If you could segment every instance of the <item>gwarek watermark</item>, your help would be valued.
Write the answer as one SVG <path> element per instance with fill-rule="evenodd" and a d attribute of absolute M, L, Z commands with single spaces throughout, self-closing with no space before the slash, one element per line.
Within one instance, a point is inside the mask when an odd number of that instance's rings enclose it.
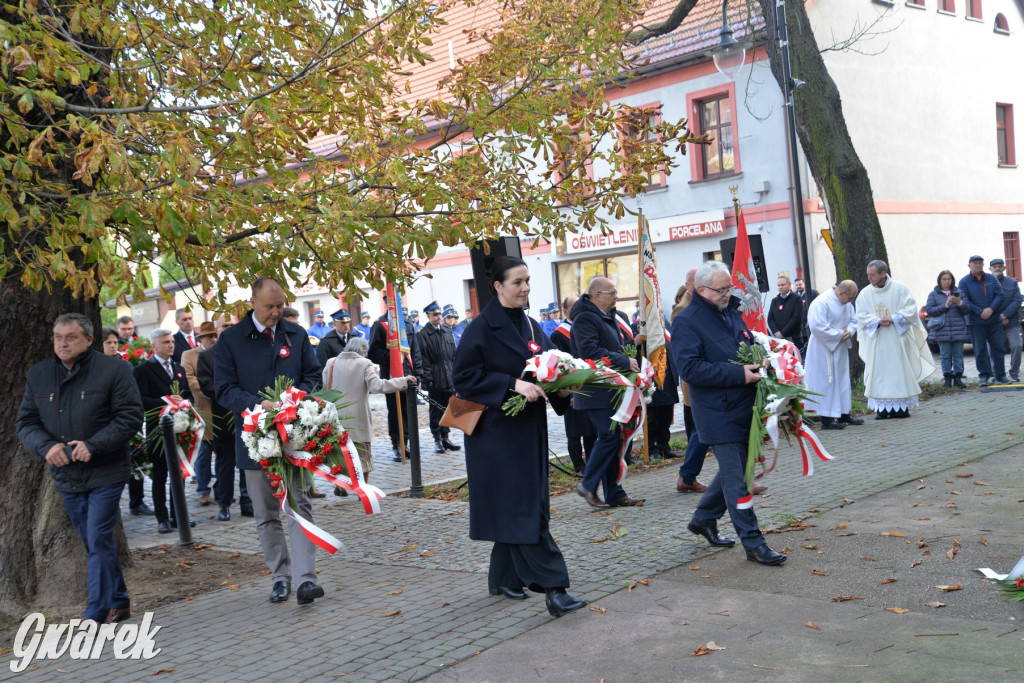
<path fill-rule="evenodd" d="M 149 660 L 160 653 L 162 649 L 157 647 L 154 638 L 162 626 L 152 627 L 152 612 L 145 612 L 141 624 L 120 623 L 116 624 L 99 624 L 92 620 L 71 619 L 68 623 L 46 625 L 45 615 L 37 612 L 29 615 L 24 619 L 15 637 L 13 652 L 17 659 L 10 662 L 10 670 L 16 674 L 26 670 L 33 659 L 41 661 L 61 659 L 66 653 L 71 659 L 84 660 L 99 660 L 104 653 L 105 647 L 109 642 L 115 659 Z"/>

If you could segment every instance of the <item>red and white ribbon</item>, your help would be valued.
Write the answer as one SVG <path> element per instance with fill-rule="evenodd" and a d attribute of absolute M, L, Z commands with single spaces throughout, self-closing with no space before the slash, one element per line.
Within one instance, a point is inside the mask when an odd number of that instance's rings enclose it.
<path fill-rule="evenodd" d="M 167 405 L 162 408 L 159 415 L 159 419 L 182 411 L 187 412 L 191 411 L 198 423 L 198 427 L 195 432 L 195 439 L 190 445 L 187 453 L 184 452 L 181 446 L 177 441 L 177 435 L 174 436 L 175 445 L 180 468 L 184 479 L 196 476 L 193 462 L 199 446 L 202 442 L 205 428 L 205 423 L 201 416 L 192 406 L 191 402 L 186 399 L 177 398 L 170 396 L 163 396 L 162 399 Z"/>
<path fill-rule="evenodd" d="M 260 422 L 263 416 L 267 413 L 260 405 L 256 405 L 253 409 L 246 409 L 241 414 L 243 421 L 243 431 L 251 433 L 257 431 L 260 427 Z"/>
<path fill-rule="evenodd" d="M 296 521 L 310 541 L 330 554 L 336 553 L 343 545 L 341 541 L 312 522 L 302 517 L 289 502 L 289 498 L 284 480 L 278 483 L 278 491 L 285 493 L 280 498 L 280 508 L 283 513 Z"/>
<path fill-rule="evenodd" d="M 796 425 L 794 432 L 797 435 L 803 461 L 803 476 L 810 476 L 814 472 L 813 459 L 809 457 L 804 442 L 806 442 L 814 452 L 821 460 L 828 461 L 833 460 L 835 457 L 828 453 L 815 434 L 800 421 Z"/>
<path fill-rule="evenodd" d="M 286 459 L 293 465 L 301 467 L 322 478 L 358 496 L 366 514 L 381 514 L 379 501 L 387 496 L 381 489 L 366 482 L 361 469 L 361 464 L 358 457 L 353 457 L 351 450 L 347 445 L 342 444 L 341 448 L 343 460 L 350 476 L 331 474 L 330 469 L 327 465 L 313 465 L 309 459 L 309 454 L 303 451 L 286 451 Z"/>
<path fill-rule="evenodd" d="M 560 365 L 563 361 L 559 356 L 559 352 L 550 350 L 534 356 L 526 361 L 526 366 L 522 372 L 522 376 L 531 373 L 535 374 L 538 382 L 545 383 L 551 382 L 559 378 L 562 374 L 562 369 Z"/>
<path fill-rule="evenodd" d="M 773 338 L 770 342 L 770 348 L 769 361 L 775 372 L 777 380 L 781 383 L 794 385 L 799 384 L 804 380 L 804 371 L 801 363 L 799 351 L 792 342 L 783 339 Z"/>

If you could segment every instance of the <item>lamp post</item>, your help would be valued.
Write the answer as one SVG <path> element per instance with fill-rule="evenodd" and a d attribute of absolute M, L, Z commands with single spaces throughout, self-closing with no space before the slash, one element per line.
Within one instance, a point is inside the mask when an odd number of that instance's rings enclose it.
<path fill-rule="evenodd" d="M 799 170 L 798 141 L 796 130 L 795 101 L 794 92 L 804 86 L 803 82 L 793 79 L 791 72 L 787 21 L 785 0 L 775 0 L 775 39 L 779 48 L 783 74 L 785 102 L 787 140 L 789 149 L 788 160 L 791 212 L 794 216 L 802 275 L 809 287 L 813 287 L 803 208 L 803 202 Z M 717 70 L 733 81 L 743 64 L 746 50 L 751 44 L 736 41 L 727 20 L 727 0 L 723 0 L 722 11 L 722 26 L 719 45 L 711 51 Z"/>

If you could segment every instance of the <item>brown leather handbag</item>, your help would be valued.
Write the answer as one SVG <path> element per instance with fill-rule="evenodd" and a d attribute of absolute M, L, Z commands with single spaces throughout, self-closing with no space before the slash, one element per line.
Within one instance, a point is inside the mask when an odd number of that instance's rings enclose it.
<path fill-rule="evenodd" d="M 487 409 L 487 405 L 463 399 L 454 394 L 449 399 L 448 405 L 438 425 L 459 429 L 467 434 L 472 435 L 483 412 Z"/>

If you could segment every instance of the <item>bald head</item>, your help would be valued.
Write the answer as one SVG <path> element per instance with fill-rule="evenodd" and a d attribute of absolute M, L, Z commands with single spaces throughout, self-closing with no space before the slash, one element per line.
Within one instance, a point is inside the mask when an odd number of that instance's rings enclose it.
<path fill-rule="evenodd" d="M 842 303 L 848 303 L 852 301 L 856 298 L 858 291 L 858 286 L 853 280 L 843 280 L 835 286 L 835 291 L 837 296 Z"/>
<path fill-rule="evenodd" d="M 592 279 L 588 288 L 588 294 L 594 304 L 606 313 L 611 312 L 615 307 L 617 300 L 617 291 L 613 282 L 608 278 L 597 276 Z"/>

